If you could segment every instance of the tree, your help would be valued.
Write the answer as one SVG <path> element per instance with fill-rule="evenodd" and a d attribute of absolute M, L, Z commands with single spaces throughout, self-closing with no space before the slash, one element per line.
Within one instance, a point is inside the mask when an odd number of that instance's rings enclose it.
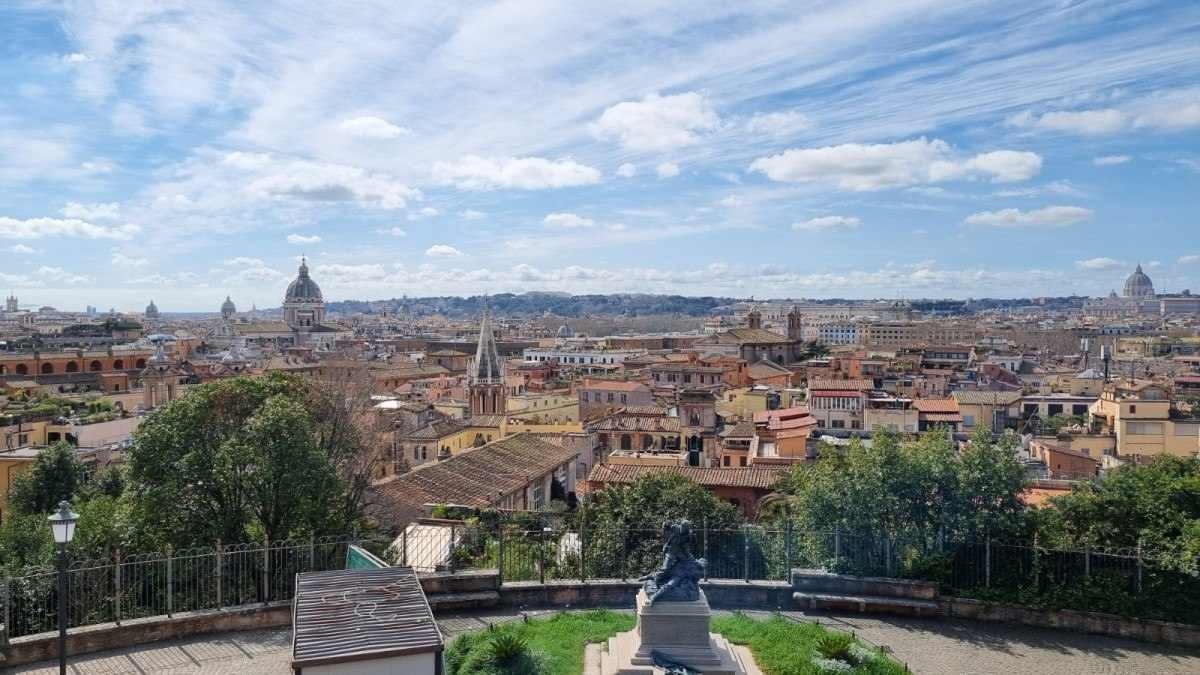
<path fill-rule="evenodd" d="M 1051 546 L 1133 549 L 1141 545 L 1145 555 L 1161 559 L 1166 566 L 1193 575 L 1200 575 L 1200 460 L 1163 455 L 1145 465 L 1127 464 L 1108 472 L 1102 481 L 1077 485 L 1071 493 L 1051 500 L 1049 506 L 1039 512 L 1042 541 Z"/>
<path fill-rule="evenodd" d="M 664 521 L 683 519 L 691 521 L 698 536 L 702 528 L 715 533 L 739 527 L 744 522 L 741 512 L 731 504 L 722 501 L 705 488 L 682 476 L 670 474 L 650 474 L 627 485 L 613 485 L 590 495 L 580 510 L 580 518 L 587 543 L 586 562 L 589 576 L 598 577 L 636 576 L 654 568 L 661 560 L 661 527 Z M 715 548 L 737 557 L 740 547 L 716 546 Z"/>
<path fill-rule="evenodd" d="M 345 467 L 360 467 L 368 476 L 374 454 L 350 427 L 354 421 L 337 396 L 319 390 L 321 385 L 278 373 L 259 378 L 233 378 L 202 385 L 149 416 L 138 429 L 127 459 L 128 468 L 125 498 L 129 500 L 136 544 L 149 548 L 169 543 L 182 548 L 219 540 L 229 542 L 346 532 L 354 526 L 361 514 L 363 475 Z"/>
<path fill-rule="evenodd" d="M 74 447 L 64 441 L 41 451 L 30 470 L 18 475 L 14 480 L 10 492 L 9 502 L 13 509 L 24 514 L 40 514 L 44 516 L 56 510 L 60 501 L 71 500 L 82 483 L 83 468 L 75 453 Z"/>

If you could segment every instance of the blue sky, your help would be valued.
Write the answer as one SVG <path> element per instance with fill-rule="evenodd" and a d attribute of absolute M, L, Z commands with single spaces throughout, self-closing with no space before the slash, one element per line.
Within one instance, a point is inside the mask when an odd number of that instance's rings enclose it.
<path fill-rule="evenodd" d="M 152 297 L 163 310 L 215 310 L 228 293 L 241 305 L 276 306 L 303 253 L 329 299 L 536 290 L 583 292 L 670 292 L 767 297 L 964 297 L 1107 293 L 1140 261 L 1162 291 L 1200 290 L 1200 240 L 1195 205 L 1200 189 L 1200 4 L 1189 2 L 945 2 L 890 0 L 758 3 L 700 2 L 306 3 L 123 0 L 119 2 L 3 3 L 0 21 L 0 290 L 13 289 L 25 303 L 141 309 Z"/>

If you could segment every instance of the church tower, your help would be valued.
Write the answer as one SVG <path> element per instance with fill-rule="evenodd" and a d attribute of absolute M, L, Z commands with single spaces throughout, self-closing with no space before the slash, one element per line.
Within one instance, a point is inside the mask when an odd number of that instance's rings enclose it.
<path fill-rule="evenodd" d="M 762 329 L 762 316 L 756 304 L 751 309 L 746 318 L 747 327 L 751 329 Z"/>
<path fill-rule="evenodd" d="M 802 316 L 797 306 L 793 305 L 787 315 L 787 338 L 792 341 L 798 341 L 802 340 Z"/>
<path fill-rule="evenodd" d="M 482 317 L 477 349 L 469 386 L 470 408 L 472 415 L 491 414 L 504 414 L 506 410 L 504 375 L 504 365 L 499 356 L 492 329 L 489 312 L 485 304 Z"/>
<path fill-rule="evenodd" d="M 177 398 L 177 389 L 180 373 L 164 350 L 162 339 L 154 339 L 156 346 L 155 354 L 148 360 L 147 367 L 142 371 L 143 389 L 143 408 L 149 410 L 164 405 Z"/>
<path fill-rule="evenodd" d="M 9 313 L 14 313 L 19 311 L 18 298 L 10 292 L 10 296 L 6 297 L 5 311 Z"/>

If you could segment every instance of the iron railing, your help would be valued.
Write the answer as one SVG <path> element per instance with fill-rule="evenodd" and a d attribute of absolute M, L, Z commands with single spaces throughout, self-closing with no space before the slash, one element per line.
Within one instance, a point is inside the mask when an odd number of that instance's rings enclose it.
<path fill-rule="evenodd" d="M 68 571 L 68 625 L 79 626 L 185 612 L 292 600 L 298 572 L 343 569 L 350 544 L 363 545 L 393 564 L 414 567 L 420 574 L 496 569 L 502 582 L 607 579 L 633 579 L 658 566 L 662 559 L 662 529 L 654 527 L 566 527 L 523 529 L 508 525 L 487 527 L 454 523 L 416 528 L 394 539 L 346 536 L 261 543 L 244 543 L 131 555 L 116 551 L 104 560 L 74 560 Z M 1135 596 L 1150 586 L 1177 583 L 1177 579 L 1139 551 L 1058 550 L 989 540 L 948 542 L 939 537 L 873 533 L 801 531 L 790 526 L 714 528 L 701 524 L 692 530 L 692 551 L 705 559 L 708 579 L 787 581 L 792 568 L 812 568 L 858 575 L 921 578 L 940 582 L 947 591 L 1032 587 L 1038 589 L 1073 586 L 1102 575 Z M 3 608 L 3 644 L 10 638 L 54 630 L 57 625 L 56 571 L 50 566 L 0 580 L 0 602 Z"/>

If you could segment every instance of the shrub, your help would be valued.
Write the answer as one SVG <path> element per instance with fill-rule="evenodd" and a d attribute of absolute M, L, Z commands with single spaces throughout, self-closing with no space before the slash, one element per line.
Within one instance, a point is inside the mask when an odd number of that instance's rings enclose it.
<path fill-rule="evenodd" d="M 841 632 L 830 632 L 819 637 L 816 643 L 816 652 L 826 659 L 843 661 L 850 663 L 852 658 L 850 654 L 851 647 L 854 643 L 854 638 L 849 634 Z"/>
<path fill-rule="evenodd" d="M 503 632 L 495 635 L 489 640 L 488 647 L 489 655 L 493 662 L 499 665 L 507 665 L 514 662 L 524 655 L 528 648 L 526 641 L 521 637 L 512 633 Z"/>

